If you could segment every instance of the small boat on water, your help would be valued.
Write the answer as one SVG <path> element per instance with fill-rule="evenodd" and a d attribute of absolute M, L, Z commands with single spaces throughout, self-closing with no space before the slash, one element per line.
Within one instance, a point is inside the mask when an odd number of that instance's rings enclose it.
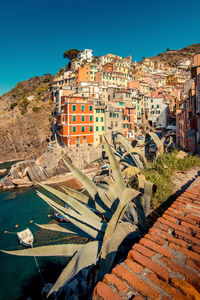
<path fill-rule="evenodd" d="M 61 222 L 69 222 L 67 219 L 58 212 L 54 212 L 53 214 L 53 218 L 58 221 Z"/>
<path fill-rule="evenodd" d="M 28 227 L 27 229 L 23 230 L 25 231 L 17 232 L 17 235 L 21 244 L 25 246 L 30 246 L 32 247 L 33 245 L 34 237 L 32 233 Z"/>

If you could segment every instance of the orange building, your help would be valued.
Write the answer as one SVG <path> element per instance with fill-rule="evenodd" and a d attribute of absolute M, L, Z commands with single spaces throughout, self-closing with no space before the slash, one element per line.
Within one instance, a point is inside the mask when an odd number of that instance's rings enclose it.
<path fill-rule="evenodd" d="M 113 64 L 111 63 L 106 63 L 106 64 L 102 66 L 104 72 L 112 72 L 113 70 Z"/>
<path fill-rule="evenodd" d="M 75 97 L 71 96 L 71 97 L 66 96 L 61 98 L 61 112 L 57 118 L 57 124 L 60 125 L 61 130 L 60 131 L 60 135 L 63 141 L 67 146 L 72 147 L 84 145 L 91 144 L 93 145 L 94 141 L 94 106 L 92 101 L 89 101 L 87 97 Z"/>
<path fill-rule="evenodd" d="M 75 73 L 75 78 L 76 86 L 79 86 L 80 82 L 89 82 L 90 80 L 90 65 L 88 64 L 84 64 L 83 66 L 78 69 Z"/>
<path fill-rule="evenodd" d="M 132 107 L 124 107 L 126 108 L 122 108 L 122 131 L 125 136 L 128 137 L 132 136 L 132 134 L 134 130 L 134 108 Z"/>

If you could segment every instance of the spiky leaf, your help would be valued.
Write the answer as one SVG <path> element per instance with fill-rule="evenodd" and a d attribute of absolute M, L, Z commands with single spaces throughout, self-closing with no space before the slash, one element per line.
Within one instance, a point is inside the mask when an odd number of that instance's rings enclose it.
<path fill-rule="evenodd" d="M 84 268 L 97 263 L 99 249 L 102 243 L 96 241 L 92 242 L 91 242 L 84 245 L 82 245 L 82 247 L 74 256 L 65 268 L 48 294 L 48 296 L 59 289 L 61 287 L 81 270 Z"/>

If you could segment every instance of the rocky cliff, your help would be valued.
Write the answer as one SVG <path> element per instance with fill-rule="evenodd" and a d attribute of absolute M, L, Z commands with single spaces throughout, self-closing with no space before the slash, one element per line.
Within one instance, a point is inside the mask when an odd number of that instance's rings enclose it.
<path fill-rule="evenodd" d="M 51 95 L 50 90 L 54 76 L 50 74 L 46 74 L 40 77 L 38 76 L 22 82 L 18 83 L 14 89 L 0 97 L 0 162 L 4 161 L 21 159 L 36 158 L 41 155 L 46 147 L 51 136 L 51 129 L 52 115 L 55 105 L 51 100 Z"/>

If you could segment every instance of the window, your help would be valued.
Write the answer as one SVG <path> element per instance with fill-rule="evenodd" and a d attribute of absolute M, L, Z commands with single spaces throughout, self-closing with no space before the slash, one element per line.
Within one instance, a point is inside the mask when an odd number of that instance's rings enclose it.
<path fill-rule="evenodd" d="M 154 105 L 152 105 L 151 108 L 154 108 Z"/>
<path fill-rule="evenodd" d="M 155 106 L 158 108 L 159 108 L 159 105 Z"/>
<path fill-rule="evenodd" d="M 81 126 L 81 131 L 84 132 L 85 132 L 85 126 Z"/>
<path fill-rule="evenodd" d="M 96 122 L 98 122 L 98 117 L 96 117 Z"/>
<path fill-rule="evenodd" d="M 98 126 L 96 126 L 96 131 L 98 131 Z"/>
<path fill-rule="evenodd" d="M 104 131 L 104 126 L 102 126 L 102 131 Z"/>
<path fill-rule="evenodd" d="M 151 103 L 153 103 L 153 100 L 151 98 Z"/>
<path fill-rule="evenodd" d="M 112 117 L 112 113 L 110 111 L 109 116 L 110 117 Z"/>
<path fill-rule="evenodd" d="M 103 117 L 101 117 L 101 122 L 103 122 Z"/>
<path fill-rule="evenodd" d="M 85 116 L 81 116 L 81 121 L 85 121 Z"/>
<path fill-rule="evenodd" d="M 93 126 L 89 126 L 89 131 L 93 131 Z"/>
<path fill-rule="evenodd" d="M 76 120 L 76 116 L 72 116 L 72 121 L 75 122 Z"/>
<path fill-rule="evenodd" d="M 85 96 L 84 98 L 83 96 L 83 100 L 86 100 Z"/>
<path fill-rule="evenodd" d="M 73 132 L 76 132 L 76 126 L 73 126 L 72 129 Z"/>
<path fill-rule="evenodd" d="M 92 112 L 93 108 L 90 104 L 89 109 L 90 112 L 91 110 Z"/>
<path fill-rule="evenodd" d="M 81 105 L 81 111 L 85 111 L 85 105 Z"/>
<path fill-rule="evenodd" d="M 72 111 L 76 111 L 76 105 L 72 105 Z"/>
<path fill-rule="evenodd" d="M 93 116 L 89 116 L 89 121 L 93 121 Z"/>

